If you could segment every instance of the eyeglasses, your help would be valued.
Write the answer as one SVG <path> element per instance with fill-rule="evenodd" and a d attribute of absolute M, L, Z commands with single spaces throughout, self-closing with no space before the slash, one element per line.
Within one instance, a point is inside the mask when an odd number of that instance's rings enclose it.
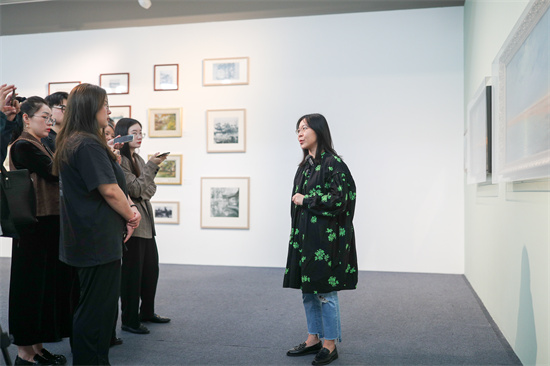
<path fill-rule="evenodd" d="M 34 115 L 30 117 L 36 117 L 43 118 L 46 123 L 46 124 L 50 124 L 55 125 L 56 121 L 56 119 L 55 119 L 50 116 L 38 116 Z"/>
<path fill-rule="evenodd" d="M 135 137 L 139 136 L 144 137 L 146 136 L 146 133 L 138 132 L 140 133 L 135 132 L 131 132 L 133 133 L 129 133 L 131 134 L 135 136 Z"/>
<path fill-rule="evenodd" d="M 309 129 L 309 126 L 305 125 L 304 125 L 300 128 L 299 128 L 295 131 L 298 136 L 301 133 L 299 132 L 304 132 Z"/>
<path fill-rule="evenodd" d="M 66 105 L 59 105 L 52 107 L 55 108 L 60 109 L 63 113 L 66 109 Z"/>

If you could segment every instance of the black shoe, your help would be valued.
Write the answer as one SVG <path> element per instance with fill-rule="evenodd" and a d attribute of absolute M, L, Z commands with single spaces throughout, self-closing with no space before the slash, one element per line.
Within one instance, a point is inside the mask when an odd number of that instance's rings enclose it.
<path fill-rule="evenodd" d="M 67 361 L 66 357 L 63 355 L 53 354 L 44 348 L 41 351 L 42 355 L 42 359 L 43 358 L 50 362 L 49 364 L 52 365 L 64 365 L 68 362 Z"/>
<path fill-rule="evenodd" d="M 17 355 L 13 365 L 51 365 L 51 364 L 48 360 L 37 354 L 33 357 L 34 361 L 35 362 L 24 360 L 18 356 Z"/>
<path fill-rule="evenodd" d="M 123 343 L 123 342 L 122 338 L 114 337 L 116 338 L 112 338 L 110 342 L 110 347 L 112 347 L 116 345 L 122 345 Z"/>
<path fill-rule="evenodd" d="M 125 331 L 137 334 L 148 334 L 151 332 L 142 324 L 140 324 L 138 328 L 134 328 L 124 325 L 121 326 L 121 329 Z"/>
<path fill-rule="evenodd" d="M 327 365 L 338 358 L 338 353 L 336 347 L 335 347 L 334 351 L 330 352 L 327 348 L 322 348 L 322 349 L 315 357 L 312 363 L 312 365 Z"/>
<path fill-rule="evenodd" d="M 287 352 L 287 356 L 300 356 L 314 353 L 318 353 L 322 348 L 322 342 L 318 342 L 318 343 L 312 346 L 307 347 L 305 342 L 291 349 Z"/>
<path fill-rule="evenodd" d="M 140 316 L 140 320 L 144 322 L 161 323 L 167 323 L 171 321 L 171 319 L 170 318 L 162 317 L 155 313 L 152 317 L 148 318 L 141 318 Z"/>

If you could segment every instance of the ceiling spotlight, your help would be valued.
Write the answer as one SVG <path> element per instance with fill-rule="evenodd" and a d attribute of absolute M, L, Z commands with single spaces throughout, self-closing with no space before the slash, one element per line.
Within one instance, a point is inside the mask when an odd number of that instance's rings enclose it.
<path fill-rule="evenodd" d="M 138 0 L 139 3 L 141 7 L 143 7 L 145 9 L 149 9 L 151 6 L 152 5 L 151 0 Z"/>

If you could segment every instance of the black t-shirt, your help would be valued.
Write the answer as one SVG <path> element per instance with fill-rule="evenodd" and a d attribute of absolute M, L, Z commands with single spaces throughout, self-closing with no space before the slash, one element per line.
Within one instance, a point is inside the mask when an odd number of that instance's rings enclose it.
<path fill-rule="evenodd" d="M 59 259 L 67 264 L 78 267 L 89 267 L 109 263 L 122 257 L 123 237 L 125 226 L 125 219 L 111 208 L 101 195 L 98 189 L 98 185 L 117 183 L 127 195 L 124 173 L 116 161 L 112 161 L 104 147 L 91 137 L 85 137 L 81 142 L 69 159 L 69 163 L 60 167 L 60 216 L 61 226 Z"/>

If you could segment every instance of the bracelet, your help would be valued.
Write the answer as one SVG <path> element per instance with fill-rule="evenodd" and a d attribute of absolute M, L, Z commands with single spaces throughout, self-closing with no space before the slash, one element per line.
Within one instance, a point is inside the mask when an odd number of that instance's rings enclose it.
<path fill-rule="evenodd" d="M 136 204 L 132 204 L 132 205 L 129 206 L 132 207 L 136 207 L 137 209 L 137 205 Z"/>

